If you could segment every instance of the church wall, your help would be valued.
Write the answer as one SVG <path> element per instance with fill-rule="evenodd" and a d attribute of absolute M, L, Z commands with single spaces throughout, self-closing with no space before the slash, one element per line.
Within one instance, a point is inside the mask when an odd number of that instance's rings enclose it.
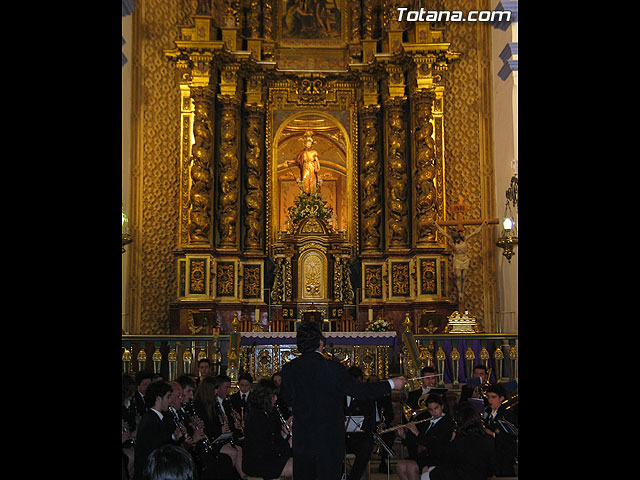
<path fill-rule="evenodd" d="M 164 49 L 174 48 L 174 42 L 179 36 L 179 27 L 189 24 L 196 2 L 145 0 L 137 2 L 133 20 L 133 35 L 137 41 L 132 49 L 131 64 L 132 73 L 131 164 L 131 197 L 129 214 L 136 239 L 122 259 L 128 258 L 129 271 L 122 276 L 128 281 L 126 311 L 130 319 L 130 333 L 168 333 L 170 303 L 176 300 L 178 288 L 175 251 L 179 244 L 178 234 L 180 182 L 180 91 L 175 68 L 162 53 Z M 496 126 L 492 123 L 491 84 L 491 30 L 489 25 L 479 23 L 473 26 L 453 22 L 447 25 L 446 41 L 451 42 L 451 49 L 463 54 L 443 76 L 445 86 L 444 105 L 446 200 L 443 208 L 449 218 L 453 218 L 451 206 L 461 194 L 470 207 L 467 218 L 489 218 L 501 215 L 500 193 L 496 194 L 496 181 L 493 162 L 492 132 Z M 495 231 L 486 227 L 483 233 L 470 242 L 470 265 L 465 289 L 468 299 L 467 308 L 482 320 L 487 331 L 494 330 L 497 299 L 495 275 L 496 263 Z M 489 1 L 454 0 L 445 2 L 447 10 L 489 9 Z M 385 309 L 399 325 L 406 307 L 399 303 Z M 449 284 L 455 285 L 455 277 L 450 269 Z M 361 309 L 360 317 L 367 314 Z"/>
<path fill-rule="evenodd" d="M 517 21 L 505 29 L 492 27 L 492 63 L 491 70 L 493 82 L 494 134 L 495 168 L 496 173 L 495 188 L 497 216 L 502 220 L 504 216 L 506 198 L 505 193 L 509 187 L 511 178 L 518 170 L 517 161 L 518 157 L 517 138 L 518 125 L 517 70 L 505 73 L 505 60 L 500 56 L 508 43 L 518 42 L 517 31 Z M 506 333 L 514 333 L 518 331 L 518 247 L 515 247 L 515 253 L 510 262 L 500 252 L 496 257 L 498 300 L 497 330 Z M 515 216 L 514 220 L 517 224 L 517 209 L 512 206 L 512 211 Z M 492 0 L 493 10 L 499 4 L 500 0 Z M 496 227 L 496 236 L 500 234 L 502 228 L 500 224 Z"/>
<path fill-rule="evenodd" d="M 133 34 L 132 29 L 132 18 L 130 14 L 122 18 L 122 36 L 125 40 L 122 51 L 128 60 L 122 68 L 122 187 L 122 203 L 127 216 L 131 210 L 130 169 L 131 131 L 131 66 L 132 38 Z M 127 250 L 122 256 L 122 331 L 131 331 L 129 323 L 131 319 L 127 313 L 126 301 L 128 288 L 129 265 L 129 255 Z"/>

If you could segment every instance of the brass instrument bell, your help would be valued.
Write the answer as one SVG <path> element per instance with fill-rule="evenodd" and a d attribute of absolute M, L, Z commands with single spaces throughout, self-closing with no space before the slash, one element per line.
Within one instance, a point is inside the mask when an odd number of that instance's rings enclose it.
<path fill-rule="evenodd" d="M 404 417 L 407 422 L 415 421 L 418 416 L 426 412 L 428 408 L 426 405 L 427 394 L 422 393 L 418 399 L 418 409 L 414 410 L 407 404 L 403 404 L 402 407 Z"/>

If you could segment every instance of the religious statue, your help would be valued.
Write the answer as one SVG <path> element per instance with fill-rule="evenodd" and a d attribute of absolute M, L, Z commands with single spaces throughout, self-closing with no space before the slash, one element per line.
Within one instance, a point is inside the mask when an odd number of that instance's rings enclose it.
<path fill-rule="evenodd" d="M 301 189 L 304 193 L 311 194 L 316 192 L 319 186 L 318 179 L 318 175 L 320 168 L 319 157 L 317 151 L 312 149 L 312 145 L 316 142 L 313 138 L 313 132 L 307 130 L 302 138 L 304 142 L 305 147 L 301 150 L 293 161 L 287 161 L 287 165 L 294 165 L 298 166 L 300 173 L 300 183 Z"/>
<path fill-rule="evenodd" d="M 433 223 L 440 233 L 446 237 L 451 242 L 453 249 L 453 265 L 456 277 L 456 281 L 458 292 L 458 302 L 462 306 L 464 298 L 464 279 L 465 273 L 469 266 L 470 261 L 467 252 L 467 241 L 472 237 L 481 231 L 488 221 L 484 220 L 479 227 L 466 237 L 463 234 L 463 229 L 454 229 L 452 235 L 450 235 L 434 221 Z"/>

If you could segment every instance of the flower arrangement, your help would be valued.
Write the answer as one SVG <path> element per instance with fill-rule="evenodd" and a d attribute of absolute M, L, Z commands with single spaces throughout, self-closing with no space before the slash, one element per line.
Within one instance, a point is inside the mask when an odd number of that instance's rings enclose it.
<path fill-rule="evenodd" d="M 306 217 L 316 217 L 326 221 L 330 221 L 333 215 L 333 208 L 326 206 L 319 193 L 308 194 L 301 192 L 294 201 L 296 207 L 289 207 L 289 218 L 292 223 L 296 223 Z"/>
<path fill-rule="evenodd" d="M 382 332 L 389 331 L 393 330 L 393 326 L 387 321 L 383 317 L 378 317 L 375 321 L 369 322 L 366 327 L 365 331 L 378 332 Z"/>

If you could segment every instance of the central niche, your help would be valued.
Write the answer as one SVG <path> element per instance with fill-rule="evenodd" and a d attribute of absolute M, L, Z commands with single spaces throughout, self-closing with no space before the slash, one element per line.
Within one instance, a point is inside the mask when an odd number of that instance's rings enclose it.
<path fill-rule="evenodd" d="M 329 223 L 336 232 L 347 232 L 349 225 L 348 212 L 350 207 L 349 196 L 351 190 L 348 186 L 351 179 L 348 169 L 350 158 L 346 133 L 338 121 L 329 115 L 321 113 L 305 113 L 294 116 L 283 125 L 277 134 L 275 140 L 276 181 L 274 198 L 277 202 L 277 218 L 275 223 L 279 232 L 283 233 L 288 230 L 289 208 L 295 206 L 294 202 L 303 188 L 308 190 L 308 184 L 300 182 L 301 176 L 300 168 L 293 162 L 305 148 L 316 151 L 319 165 L 317 175 L 320 197 L 335 212 Z"/>

